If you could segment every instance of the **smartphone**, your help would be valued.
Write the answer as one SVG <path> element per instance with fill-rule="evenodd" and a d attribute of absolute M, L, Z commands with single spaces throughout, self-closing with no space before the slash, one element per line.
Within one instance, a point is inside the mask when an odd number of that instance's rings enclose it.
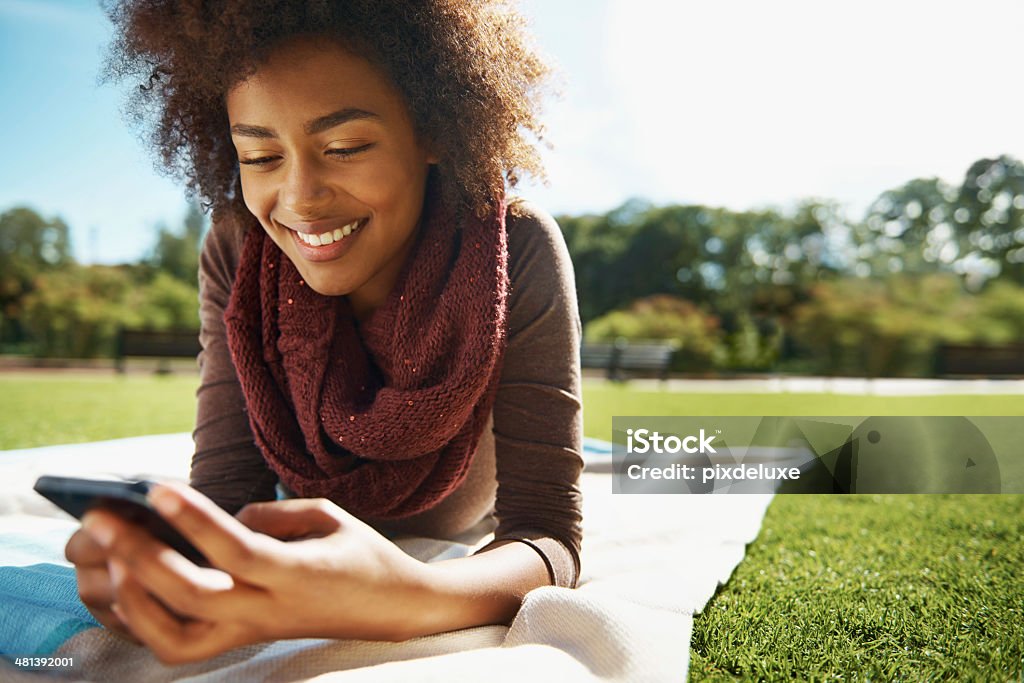
<path fill-rule="evenodd" d="M 33 489 L 76 518 L 81 519 L 88 510 L 99 508 L 110 511 L 131 522 L 144 528 L 155 537 L 197 564 L 209 566 L 206 558 L 150 505 L 146 496 L 155 482 L 143 480 L 138 481 L 97 480 L 51 476 L 41 476 L 35 484 Z"/>

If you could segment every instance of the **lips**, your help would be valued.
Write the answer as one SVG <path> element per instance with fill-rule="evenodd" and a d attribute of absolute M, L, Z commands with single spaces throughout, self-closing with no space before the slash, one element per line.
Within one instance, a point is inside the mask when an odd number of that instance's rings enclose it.
<path fill-rule="evenodd" d="M 299 255 L 308 261 L 318 262 L 329 261 L 339 258 L 351 248 L 356 238 L 370 221 L 369 217 L 351 220 L 323 220 L 312 222 L 294 223 L 290 225 L 278 223 L 279 227 L 288 230 L 291 234 Z"/>

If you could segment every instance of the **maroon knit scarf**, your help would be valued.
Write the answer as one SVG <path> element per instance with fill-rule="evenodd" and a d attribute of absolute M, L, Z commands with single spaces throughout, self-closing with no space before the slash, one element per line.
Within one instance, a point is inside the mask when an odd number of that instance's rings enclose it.
<path fill-rule="evenodd" d="M 228 343 L 245 397 L 256 444 L 281 481 L 301 497 L 327 497 L 356 515 L 398 519 L 431 508 L 463 482 L 494 401 L 506 340 L 508 276 L 504 201 L 483 220 L 467 213 L 460 226 L 435 192 L 429 190 L 415 246 L 386 302 L 359 328 L 347 298 L 322 296 L 305 286 L 291 261 L 260 228 L 248 231 L 225 319 Z"/>

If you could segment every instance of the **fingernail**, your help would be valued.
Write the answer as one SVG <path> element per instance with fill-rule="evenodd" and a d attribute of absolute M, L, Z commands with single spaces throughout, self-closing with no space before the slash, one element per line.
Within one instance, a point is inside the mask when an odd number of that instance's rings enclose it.
<path fill-rule="evenodd" d="M 108 562 L 108 567 L 112 583 L 116 586 L 121 584 L 123 582 L 126 572 L 124 567 L 120 561 L 116 560 L 112 560 Z"/>
<path fill-rule="evenodd" d="M 83 527 L 86 531 L 97 543 L 106 548 L 110 547 L 113 542 L 115 533 L 113 528 L 107 523 L 98 519 L 93 515 L 86 515 L 83 521 Z"/>
<path fill-rule="evenodd" d="M 149 492 L 148 498 L 151 503 L 158 512 L 165 516 L 172 516 L 176 514 L 180 511 L 182 506 L 181 501 L 177 494 L 167 487 L 157 485 Z"/>

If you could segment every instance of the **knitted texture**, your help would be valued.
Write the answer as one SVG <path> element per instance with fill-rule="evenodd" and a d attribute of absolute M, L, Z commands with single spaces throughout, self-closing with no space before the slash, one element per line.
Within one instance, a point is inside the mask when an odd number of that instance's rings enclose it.
<path fill-rule="evenodd" d="M 468 212 L 460 221 L 445 205 L 431 182 L 414 247 L 385 303 L 359 326 L 346 296 L 324 297 L 305 285 L 293 263 L 261 229 L 248 231 L 225 318 L 229 348 L 242 387 L 255 440 L 269 466 L 289 488 L 302 497 L 327 497 L 356 515 L 398 519 L 429 509 L 446 497 L 464 480 L 494 402 L 507 338 L 508 258 L 504 201 L 498 201 L 494 212 L 481 219 Z"/>

